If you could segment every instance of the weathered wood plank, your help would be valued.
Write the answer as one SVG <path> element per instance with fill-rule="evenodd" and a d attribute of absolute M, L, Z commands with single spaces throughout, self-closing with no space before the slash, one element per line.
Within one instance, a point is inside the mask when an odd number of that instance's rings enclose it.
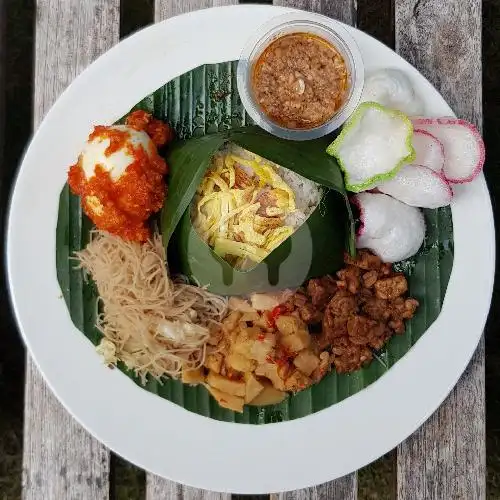
<path fill-rule="evenodd" d="M 184 500 L 230 500 L 231 494 L 224 494 L 197 489 L 181 485 L 158 476 L 152 474 L 148 474 L 146 484 L 146 500 L 153 500 L 175 499 Z M 237 4 L 237 0 L 155 0 L 155 22 L 159 22 L 179 14 L 195 10 L 224 5 Z"/>
<path fill-rule="evenodd" d="M 238 0 L 155 0 L 155 21 L 157 22 L 177 15 L 196 10 L 213 7 L 229 5 L 234 4 L 238 4 Z"/>
<path fill-rule="evenodd" d="M 32 361 L 28 359 L 26 376 L 23 487 L 23 498 L 29 500 L 73 498 L 71 499 L 109 499 L 109 451 L 94 439 L 68 414 L 51 393 Z M 34 113 L 35 126 L 39 125 L 45 113 L 65 87 L 96 57 L 119 40 L 119 0 L 37 0 L 36 15 L 35 80 Z"/>
<path fill-rule="evenodd" d="M 356 25 L 356 0 L 274 0 L 272 4 L 281 6 L 300 9 L 320 13 L 336 19 L 350 25 Z"/>
<path fill-rule="evenodd" d="M 282 493 L 277 495 L 272 495 L 272 500 L 355 500 L 357 497 L 357 473 L 353 473 L 337 480 L 319 485 L 315 487 L 306 489 Z M 335 1 L 327 0 L 274 0 L 272 4 L 312 11 L 327 15 L 350 25 L 356 25 L 356 0 L 339 0 Z"/>
<path fill-rule="evenodd" d="M 146 481 L 146 500 L 230 500 L 231 496 L 230 494 L 226 494 L 203 490 L 185 486 L 152 474 L 148 474 Z"/>
<path fill-rule="evenodd" d="M 357 500 L 357 474 L 353 473 L 339 479 L 310 488 L 271 495 L 271 500 Z"/>
<path fill-rule="evenodd" d="M 482 499 L 486 498 L 485 457 L 485 405 L 484 340 L 480 345 L 466 372 L 445 402 L 420 430 L 398 447 L 398 460 L 397 471 L 399 499 Z M 481 13 L 481 0 L 449 0 L 445 2 L 438 0 L 395 0 L 396 28 L 396 47 L 399 53 L 418 68 L 440 91 L 457 114 L 481 126 L 482 122 Z"/>

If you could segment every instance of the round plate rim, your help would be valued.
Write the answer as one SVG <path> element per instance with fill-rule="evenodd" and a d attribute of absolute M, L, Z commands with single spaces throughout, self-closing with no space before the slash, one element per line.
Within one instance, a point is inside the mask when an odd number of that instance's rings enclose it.
<path fill-rule="evenodd" d="M 19 328 L 30 353 L 49 386 L 67 410 L 93 435 L 114 451 L 147 470 L 175 481 L 210 490 L 254 494 L 299 489 L 335 479 L 362 467 L 396 446 L 420 426 L 438 407 L 454 386 L 470 360 L 481 337 L 491 299 L 495 262 L 494 230 L 491 203 L 483 174 L 471 184 L 456 187 L 456 199 L 452 206 L 455 235 L 455 262 L 441 315 L 421 339 L 390 371 L 369 387 L 334 406 L 302 419 L 262 426 L 222 423 L 188 412 L 137 387 L 117 370 L 111 371 L 104 367 L 85 337 L 72 326 L 55 277 L 55 222 L 57 215 L 56 197 L 40 195 L 36 167 L 47 162 L 41 153 L 45 151 L 58 167 L 48 171 L 52 179 L 45 189 L 52 195 L 62 187 L 67 166 L 73 161 L 82 139 L 96 120 L 112 122 L 127 110 L 124 97 L 118 92 L 115 102 L 103 101 L 105 96 L 113 96 L 111 83 L 102 87 L 103 97 L 98 96 L 99 108 L 92 102 L 76 103 L 75 99 L 98 81 L 102 83 L 108 69 L 128 58 L 139 60 L 145 50 L 150 49 L 170 58 L 172 64 L 182 65 L 180 53 L 191 53 L 194 68 L 197 64 L 186 28 L 197 38 L 196 28 L 243 18 L 256 29 L 263 20 L 293 9 L 265 6 L 232 6 L 191 12 L 154 25 L 128 38 L 111 49 L 86 69 L 65 91 L 50 110 L 33 138 L 20 167 L 11 196 L 7 229 L 6 261 L 10 295 Z M 406 69 L 411 78 L 439 110 L 439 114 L 452 114 L 451 109 L 427 80 L 384 45 L 358 30 L 345 26 L 365 50 L 373 50 Z M 154 78 L 139 80 L 132 65 L 124 64 L 128 88 L 141 89 L 142 97 L 157 88 Z M 48 141 L 58 124 L 65 124 L 65 114 L 70 103 L 81 113 L 71 126 L 57 131 L 60 146 L 48 152 Z M 237 39 L 250 29 L 229 25 L 223 35 Z M 28 260 L 34 242 L 45 266 L 38 268 Z M 195 53 L 205 55 L 222 43 L 208 41 Z M 417 378 L 411 376 L 423 361 L 429 368 Z M 443 349 L 448 348 L 453 339 L 453 355 L 443 360 Z M 269 467 L 264 456 L 273 456 L 278 467 Z M 296 457 L 308 457 L 308 468 L 302 468 Z M 52 224 L 51 235 L 45 242 L 41 239 Z M 83 376 L 71 363 L 82 363 Z M 148 426 L 137 426 L 142 417 L 147 419 Z M 56 315 L 47 319 L 42 315 L 58 310 Z M 472 297 L 466 290 L 471 287 L 478 292 Z M 211 459 L 199 452 L 209 449 Z M 400 397 L 410 394 L 401 405 Z M 180 427 L 168 433 L 173 424 Z M 174 448 L 175 454 L 163 451 Z"/>

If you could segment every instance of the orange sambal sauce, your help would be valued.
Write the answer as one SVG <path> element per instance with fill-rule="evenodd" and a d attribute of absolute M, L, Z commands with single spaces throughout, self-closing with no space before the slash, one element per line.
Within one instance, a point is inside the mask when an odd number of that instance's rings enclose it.
<path fill-rule="evenodd" d="M 291 129 L 311 129 L 322 125 L 330 120 L 342 106 L 346 99 L 348 91 L 348 72 L 344 59 L 334 45 L 319 36 L 309 33 L 293 33 L 279 37 L 269 44 L 253 65 L 251 77 L 252 89 L 255 100 L 269 118 L 278 125 Z"/>
<path fill-rule="evenodd" d="M 159 211 L 163 205 L 167 189 L 164 178 L 167 172 L 167 165 L 159 155 L 155 147 L 148 154 L 141 145 L 135 146 L 129 142 L 130 134 L 126 131 L 113 129 L 103 126 L 96 126 L 89 137 L 89 141 L 99 138 L 109 139 L 110 143 L 104 153 L 107 157 L 124 148 L 133 157 L 133 161 L 118 180 L 114 180 L 108 171 L 98 164 L 94 168 L 94 175 L 87 179 L 81 164 L 82 158 L 70 168 L 68 175 L 68 183 L 72 192 L 81 197 L 84 212 L 100 230 L 104 230 L 128 240 L 142 242 L 146 241 L 150 236 L 150 231 L 146 223 L 150 216 Z M 150 115 L 142 111 L 136 111 L 127 118 L 127 125 L 137 130 L 143 130 L 149 134 L 155 146 L 160 146 L 173 139 L 171 129 L 161 121 L 152 119 Z"/>

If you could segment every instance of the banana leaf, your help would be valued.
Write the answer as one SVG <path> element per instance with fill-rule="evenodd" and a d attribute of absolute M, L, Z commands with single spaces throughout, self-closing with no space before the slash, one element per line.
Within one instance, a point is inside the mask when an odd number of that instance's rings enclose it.
<path fill-rule="evenodd" d="M 251 424 L 261 424 L 296 419 L 321 410 L 335 404 L 365 388 L 382 376 L 407 353 L 439 315 L 453 264 L 453 233 L 451 211 L 446 207 L 441 209 L 424 211 L 427 225 L 426 239 L 420 252 L 414 257 L 396 265 L 397 269 L 405 273 L 409 281 L 410 292 L 421 304 L 414 318 L 407 322 L 407 332 L 403 335 L 394 337 L 385 348 L 378 352 L 374 361 L 368 366 L 350 375 L 329 374 L 318 384 L 289 398 L 275 407 L 247 407 L 242 415 L 220 408 L 203 387 L 188 387 L 177 381 L 166 379 L 162 383 L 150 379 L 143 388 L 198 414 L 223 421 Z M 138 103 L 136 107 L 152 112 L 156 117 L 171 122 L 181 138 L 195 137 L 221 132 L 251 124 L 241 105 L 236 86 L 236 61 L 199 67 L 171 81 Z M 65 185 L 60 196 L 58 220 L 56 232 L 56 260 L 58 281 L 75 326 L 96 346 L 102 337 L 95 327 L 97 291 L 92 281 L 86 281 L 69 259 L 73 252 L 85 247 L 92 226 L 86 217 L 82 215 L 79 199 L 71 194 Z M 141 387 L 140 381 L 121 364 L 119 369 Z M 239 144 L 251 150 L 250 144 Z M 170 198 L 174 195 L 170 184 Z"/>
<path fill-rule="evenodd" d="M 333 273 L 342 266 L 347 231 L 348 239 L 353 238 L 352 223 L 352 213 L 347 210 L 348 203 L 340 169 L 336 161 L 325 153 L 328 141 L 323 139 L 302 143 L 278 139 L 257 127 L 251 126 L 207 135 L 180 142 L 169 151 L 167 156 L 170 172 L 169 196 L 162 212 L 162 234 L 164 243 L 169 253 L 169 262 L 176 264 L 178 271 L 212 292 L 224 295 L 243 295 L 251 293 L 298 287 L 307 279 Z M 190 213 L 191 202 L 203 175 L 211 163 L 211 158 L 224 142 L 235 143 L 320 184 L 327 190 L 318 207 L 299 229 L 253 269 L 244 271 L 235 270 L 223 259 L 216 255 L 198 235 L 192 224 Z"/>
<path fill-rule="evenodd" d="M 339 196 L 332 191 L 328 191 L 323 197 L 318 207 L 301 227 L 270 254 L 267 258 L 248 271 L 238 271 L 216 254 L 200 237 L 191 222 L 190 210 L 186 210 L 169 247 L 169 261 L 176 263 L 178 270 L 212 292 L 223 295 L 245 295 L 254 292 L 268 292 L 286 288 L 297 288 L 307 279 L 335 272 L 342 267 L 345 245 L 346 209 Z"/>

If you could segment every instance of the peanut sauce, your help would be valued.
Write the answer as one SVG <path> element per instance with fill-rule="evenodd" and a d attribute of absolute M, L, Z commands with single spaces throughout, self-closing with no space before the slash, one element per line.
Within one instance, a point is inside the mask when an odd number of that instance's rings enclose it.
<path fill-rule="evenodd" d="M 279 37 L 266 48 L 254 64 L 252 75 L 252 87 L 256 101 L 268 117 L 280 126 L 291 129 L 308 129 L 317 127 L 329 121 L 341 107 L 346 98 L 348 87 L 348 73 L 344 59 L 333 45 L 319 36 L 308 33 L 294 33 Z"/>

